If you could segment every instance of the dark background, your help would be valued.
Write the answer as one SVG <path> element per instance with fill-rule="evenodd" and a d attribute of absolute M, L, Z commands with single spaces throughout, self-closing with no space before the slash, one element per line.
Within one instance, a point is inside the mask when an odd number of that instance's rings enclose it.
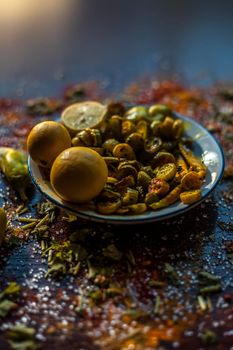
<path fill-rule="evenodd" d="M 233 3 L 229 1 L 143 0 L 145 1 L 117 0 L 0 0 L 1 7 L 0 14 L 0 95 L 4 96 L 8 95 L 15 96 L 53 95 L 58 93 L 65 84 L 87 79 L 103 79 L 105 84 L 112 89 L 117 90 L 127 83 L 147 74 L 158 74 L 163 77 L 180 76 L 186 81 L 196 84 L 208 84 L 220 79 L 229 80 L 233 77 L 232 65 L 233 53 Z"/>

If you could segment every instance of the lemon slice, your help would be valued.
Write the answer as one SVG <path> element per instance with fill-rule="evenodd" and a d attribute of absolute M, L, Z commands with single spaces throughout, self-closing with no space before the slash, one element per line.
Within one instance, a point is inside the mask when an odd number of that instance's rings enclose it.
<path fill-rule="evenodd" d="M 97 128 L 104 120 L 106 112 L 106 106 L 98 102 L 92 101 L 84 101 L 86 102 L 76 103 L 69 106 L 62 112 L 61 119 L 64 124 L 71 132 L 75 133 L 86 128 Z"/>

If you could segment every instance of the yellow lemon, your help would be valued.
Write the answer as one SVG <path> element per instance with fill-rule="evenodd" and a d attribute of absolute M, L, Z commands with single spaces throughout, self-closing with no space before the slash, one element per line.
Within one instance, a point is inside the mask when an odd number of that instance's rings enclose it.
<path fill-rule="evenodd" d="M 66 128 L 61 124 L 57 122 L 51 121 L 45 121 L 36 125 L 31 131 L 28 137 L 27 142 L 27 148 L 30 155 L 33 160 L 40 166 L 48 168 L 52 166 L 53 162 L 58 155 L 64 150 L 71 146 L 71 138 Z"/>
<path fill-rule="evenodd" d="M 61 119 L 65 126 L 74 134 L 83 129 L 88 128 L 97 128 L 101 125 L 105 118 L 106 110 L 106 106 L 98 102 L 94 101 L 84 101 L 86 102 L 75 103 L 69 106 L 62 112 Z"/>
<path fill-rule="evenodd" d="M 56 193 L 64 200 L 76 203 L 84 203 L 90 201 L 102 191 L 107 180 L 108 172 L 107 166 L 103 158 L 95 151 L 86 147 L 72 147 L 62 152 L 55 160 L 52 167 L 50 176 L 51 184 Z"/>

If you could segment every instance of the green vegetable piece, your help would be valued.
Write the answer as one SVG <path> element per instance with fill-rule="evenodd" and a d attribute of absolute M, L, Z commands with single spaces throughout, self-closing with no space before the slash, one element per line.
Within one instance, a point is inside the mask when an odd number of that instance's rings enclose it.
<path fill-rule="evenodd" d="M 176 187 L 163 198 L 158 202 L 157 203 L 153 203 L 150 205 L 149 206 L 151 209 L 156 210 L 161 209 L 170 205 L 174 203 L 179 199 L 182 189 L 180 185 L 179 185 Z"/>
<path fill-rule="evenodd" d="M 151 166 L 149 165 L 150 166 L 145 166 L 141 168 L 141 171 L 143 171 L 147 174 L 152 178 L 154 177 L 154 174 Z"/>
<path fill-rule="evenodd" d="M 148 117 L 149 117 L 147 108 L 143 106 L 137 106 L 130 108 L 125 115 L 126 119 L 131 120 L 129 121 L 137 122 L 143 119 L 148 119 Z"/>
<path fill-rule="evenodd" d="M 126 192 L 128 187 L 132 187 L 131 188 L 135 186 L 135 181 L 133 176 L 132 175 L 128 175 L 130 176 L 125 177 L 121 180 L 119 181 L 114 185 L 117 191 L 122 195 Z"/>
<path fill-rule="evenodd" d="M 121 137 L 122 122 L 122 118 L 119 116 L 115 115 L 111 117 L 107 122 L 105 134 L 109 138 L 115 138 L 117 139 Z"/>
<path fill-rule="evenodd" d="M 85 145 L 83 146 L 92 147 L 100 147 L 102 143 L 102 137 L 100 131 L 97 129 L 91 129 L 87 128 L 77 133 L 76 138 L 81 141 L 80 146 Z M 77 146 L 79 146 L 79 144 L 74 145 Z"/>
<path fill-rule="evenodd" d="M 184 124 L 182 120 L 178 119 L 176 119 L 173 124 L 172 129 L 172 134 L 175 139 L 180 139 L 180 138 L 182 135 L 184 128 Z"/>
<path fill-rule="evenodd" d="M 127 205 L 136 204 L 138 201 L 139 194 L 137 190 L 129 188 L 128 188 L 126 193 L 124 195 L 122 201 L 123 205 Z"/>
<path fill-rule="evenodd" d="M 149 114 L 152 118 L 153 117 L 157 115 L 159 115 L 166 116 L 171 115 L 171 110 L 168 106 L 161 104 L 154 104 L 156 105 L 152 105 L 149 109 Z"/>
<path fill-rule="evenodd" d="M 135 124 L 132 121 L 128 120 L 124 120 L 122 124 L 122 126 L 121 133 L 124 138 L 125 138 L 131 134 L 137 131 Z"/>
<path fill-rule="evenodd" d="M 135 204 L 127 206 L 128 209 L 129 207 L 130 212 L 134 214 L 140 214 L 144 213 L 147 209 L 147 205 L 144 203 L 139 203 Z"/>
<path fill-rule="evenodd" d="M 136 152 L 143 148 L 144 144 L 144 140 L 141 134 L 139 133 L 133 133 L 129 135 L 126 139 L 126 143 L 128 143 L 134 150 Z"/>
<path fill-rule="evenodd" d="M 168 116 L 167 116 L 161 124 L 159 130 L 159 134 L 166 139 L 169 139 L 172 135 L 173 137 L 173 131 L 174 119 Z"/>
<path fill-rule="evenodd" d="M 114 147 L 113 152 L 113 156 L 119 158 L 124 158 L 130 160 L 134 160 L 136 158 L 135 155 L 133 148 L 128 144 L 126 143 L 120 143 Z"/>
<path fill-rule="evenodd" d="M 150 205 L 154 203 L 159 202 L 160 198 L 159 197 L 156 193 L 152 192 L 148 192 L 150 193 L 147 193 L 145 199 L 145 203 L 148 205 Z"/>
<path fill-rule="evenodd" d="M 147 121 L 143 120 L 140 120 L 137 124 L 136 129 L 137 127 L 137 132 L 141 135 L 144 140 L 148 138 L 149 128 Z"/>
<path fill-rule="evenodd" d="M 134 166 L 133 166 L 129 164 L 124 164 L 123 166 L 120 164 L 117 171 L 116 177 L 120 180 L 126 177 L 131 175 L 132 176 L 133 176 L 135 180 L 137 177 L 137 171 Z"/>
<path fill-rule="evenodd" d="M 102 144 L 102 148 L 103 147 L 105 151 L 112 153 L 112 152 L 114 148 L 114 147 L 120 142 L 115 139 L 112 138 L 107 140 Z"/>
<path fill-rule="evenodd" d="M 160 169 L 158 169 L 156 172 L 156 177 L 157 179 L 161 179 L 167 181 L 168 181 L 172 180 L 176 173 L 176 165 L 173 163 L 167 163 L 158 168 Z"/>
<path fill-rule="evenodd" d="M 146 191 L 151 180 L 151 178 L 147 173 L 143 171 L 139 171 L 137 177 L 137 184 L 138 186 L 142 186 L 142 188 Z"/>
<path fill-rule="evenodd" d="M 145 142 L 145 151 L 153 155 L 160 151 L 162 147 L 162 141 L 160 137 L 155 137 L 152 139 L 147 139 Z"/>
<path fill-rule="evenodd" d="M 0 161 L 0 167 L 7 179 L 12 185 L 19 194 L 23 201 L 27 201 L 27 197 L 25 193 L 26 188 L 29 184 L 30 180 L 28 172 L 27 159 L 27 155 L 19 150 L 10 149 L 2 154 Z"/>
<path fill-rule="evenodd" d="M 107 189 L 103 191 L 97 199 L 96 207 L 98 212 L 102 214 L 110 214 L 114 213 L 120 208 L 121 204 L 121 197 L 120 193 L 109 190 L 108 191 Z"/>
<path fill-rule="evenodd" d="M 154 168 L 158 166 L 161 166 L 167 163 L 176 163 L 175 158 L 172 153 L 161 151 L 156 154 L 151 163 L 152 168 Z"/>
<path fill-rule="evenodd" d="M 157 120 L 155 120 L 151 123 L 150 128 L 151 130 L 153 135 L 155 136 L 159 136 L 159 130 L 161 125 L 161 121 Z"/>
<path fill-rule="evenodd" d="M 177 145 L 177 142 L 175 141 L 168 140 L 170 141 L 164 141 L 162 144 L 162 150 L 170 152 L 174 150 L 174 149 Z"/>

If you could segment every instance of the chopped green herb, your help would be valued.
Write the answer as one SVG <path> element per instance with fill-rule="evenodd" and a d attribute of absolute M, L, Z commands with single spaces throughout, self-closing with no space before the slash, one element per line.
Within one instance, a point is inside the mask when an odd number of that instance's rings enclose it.
<path fill-rule="evenodd" d="M 71 222 L 77 221 L 77 216 L 67 213 L 67 216 L 63 216 L 62 219 L 64 221 L 68 222 L 69 223 L 73 223 Z"/>
<path fill-rule="evenodd" d="M 38 219 L 23 217 L 21 217 L 17 219 L 19 222 L 26 222 L 27 223 L 38 222 L 39 220 Z"/>
<path fill-rule="evenodd" d="M 169 281 L 174 285 L 179 285 L 179 279 L 178 275 L 173 266 L 168 263 L 165 263 L 164 267 L 164 271 Z"/>
<path fill-rule="evenodd" d="M 39 203 L 37 206 L 37 212 L 42 215 L 49 213 L 55 212 L 56 208 L 54 204 L 48 201 L 44 201 L 46 202 Z"/>
<path fill-rule="evenodd" d="M 124 293 L 124 289 L 119 286 L 121 285 L 115 284 L 110 284 L 109 288 L 106 289 L 106 294 L 109 296 L 122 295 Z"/>
<path fill-rule="evenodd" d="M 47 214 L 37 223 L 36 228 L 38 228 L 45 224 L 49 219 L 50 218 L 50 214 L 49 213 Z"/>
<path fill-rule="evenodd" d="M 31 234 L 33 234 L 37 235 L 39 239 L 47 239 L 49 236 L 49 230 L 48 232 L 49 227 L 46 225 L 42 225 L 42 226 L 35 228 L 31 231 Z"/>
<path fill-rule="evenodd" d="M 84 304 L 85 306 L 85 299 L 83 295 L 81 294 L 79 297 L 79 303 L 77 307 L 75 308 L 75 312 L 80 315 L 82 315 L 85 309 Z"/>
<path fill-rule="evenodd" d="M 205 271 L 200 271 L 198 275 L 200 284 L 206 284 L 211 283 L 209 282 L 216 284 L 214 283 L 219 283 L 220 281 L 219 277 L 214 275 L 210 273 Z"/>
<path fill-rule="evenodd" d="M 212 311 L 213 307 L 212 303 L 210 298 L 208 296 L 207 300 L 207 304 L 209 311 Z"/>
<path fill-rule="evenodd" d="M 0 294 L 0 300 L 4 300 L 2 299 L 6 298 L 18 295 L 18 294 L 21 290 L 21 286 L 15 282 L 11 282 Z"/>
<path fill-rule="evenodd" d="M 86 257 L 87 259 L 88 254 L 87 250 L 82 246 L 79 244 L 71 243 L 69 249 L 70 247 L 70 254 L 73 254 L 74 256 L 74 260 L 77 261 L 81 261 L 85 259 Z"/>
<path fill-rule="evenodd" d="M 146 311 L 141 309 L 131 308 L 133 309 L 129 309 L 123 314 L 129 316 L 131 319 L 136 320 L 140 319 L 141 318 L 148 317 L 149 315 L 150 314 Z"/>
<path fill-rule="evenodd" d="M 213 345 L 217 343 L 218 341 L 217 334 L 210 330 L 205 330 L 203 331 L 199 334 L 199 338 L 200 338 L 202 344 L 205 345 Z"/>
<path fill-rule="evenodd" d="M 95 304 L 96 303 L 97 303 L 104 300 L 105 298 L 104 294 L 102 290 L 98 289 L 98 290 L 91 291 L 89 294 L 89 296 Z"/>
<path fill-rule="evenodd" d="M 94 280 L 96 277 L 101 276 L 107 277 L 107 276 L 111 275 L 112 271 L 112 266 L 103 266 L 93 265 L 93 264 L 88 258 L 87 263 L 88 267 L 88 271 L 87 278 L 90 279 Z M 106 278 L 103 280 L 106 281 Z M 95 282 L 98 282 L 99 278 L 98 280 Z"/>
<path fill-rule="evenodd" d="M 11 301 L 6 299 L 7 300 L 4 300 L 0 301 L 0 318 L 3 318 L 7 316 L 10 312 L 11 311 L 16 308 L 17 308 L 17 304 Z"/>
<path fill-rule="evenodd" d="M 71 242 L 75 242 L 79 241 L 80 242 L 84 242 L 89 235 L 91 234 L 92 230 L 91 230 L 87 228 L 82 228 L 84 229 L 80 229 L 72 233 L 69 238 Z"/>
<path fill-rule="evenodd" d="M 31 222 L 25 225 L 21 226 L 21 229 L 26 230 L 32 228 L 36 226 L 37 222 Z"/>
<path fill-rule="evenodd" d="M 217 285 L 212 285 L 201 288 L 200 289 L 200 293 L 203 294 L 207 294 L 218 293 L 222 291 L 222 288 L 220 284 L 215 284 Z"/>
<path fill-rule="evenodd" d="M 127 259 L 132 266 L 135 266 L 136 264 L 135 258 L 132 251 L 130 250 L 125 254 Z"/>
<path fill-rule="evenodd" d="M 206 303 L 203 297 L 202 296 L 198 296 L 198 302 L 199 306 L 202 311 L 206 311 L 207 307 Z"/>
<path fill-rule="evenodd" d="M 16 213 L 19 214 L 24 208 L 24 204 L 22 204 L 17 208 L 16 209 Z"/>
<path fill-rule="evenodd" d="M 75 276 L 79 273 L 81 265 L 81 264 L 79 261 L 75 266 L 70 268 L 69 270 L 69 274 L 70 273 Z"/>
<path fill-rule="evenodd" d="M 106 248 L 103 249 L 103 256 L 111 259 L 117 261 L 121 260 L 122 256 L 122 252 L 119 251 L 117 247 L 113 244 L 108 245 Z"/>
<path fill-rule="evenodd" d="M 204 271 L 200 271 L 198 275 L 200 287 L 200 293 L 203 294 L 219 293 L 222 289 L 219 277 L 209 273 L 209 272 Z"/>
<path fill-rule="evenodd" d="M 25 207 L 24 204 L 20 205 L 16 210 L 16 214 L 21 215 L 27 212 L 28 212 L 28 207 Z"/>
<path fill-rule="evenodd" d="M 63 274 L 65 274 L 66 270 L 66 268 L 65 264 L 59 263 L 54 263 L 48 270 L 45 276 L 46 278 L 50 275 L 57 275 L 60 271 Z"/>
<path fill-rule="evenodd" d="M 150 286 L 158 288 L 162 288 L 166 285 L 165 282 L 153 280 L 150 280 L 149 283 Z"/>
<path fill-rule="evenodd" d="M 38 349 L 38 344 L 35 338 L 35 329 L 30 327 L 27 327 L 23 325 L 16 325 L 7 331 L 7 337 L 10 345 L 13 350 L 34 350 Z"/>
<path fill-rule="evenodd" d="M 159 315 L 160 311 L 160 307 L 161 303 L 160 297 L 158 294 L 156 297 L 154 309 L 154 313 L 155 315 Z"/>

